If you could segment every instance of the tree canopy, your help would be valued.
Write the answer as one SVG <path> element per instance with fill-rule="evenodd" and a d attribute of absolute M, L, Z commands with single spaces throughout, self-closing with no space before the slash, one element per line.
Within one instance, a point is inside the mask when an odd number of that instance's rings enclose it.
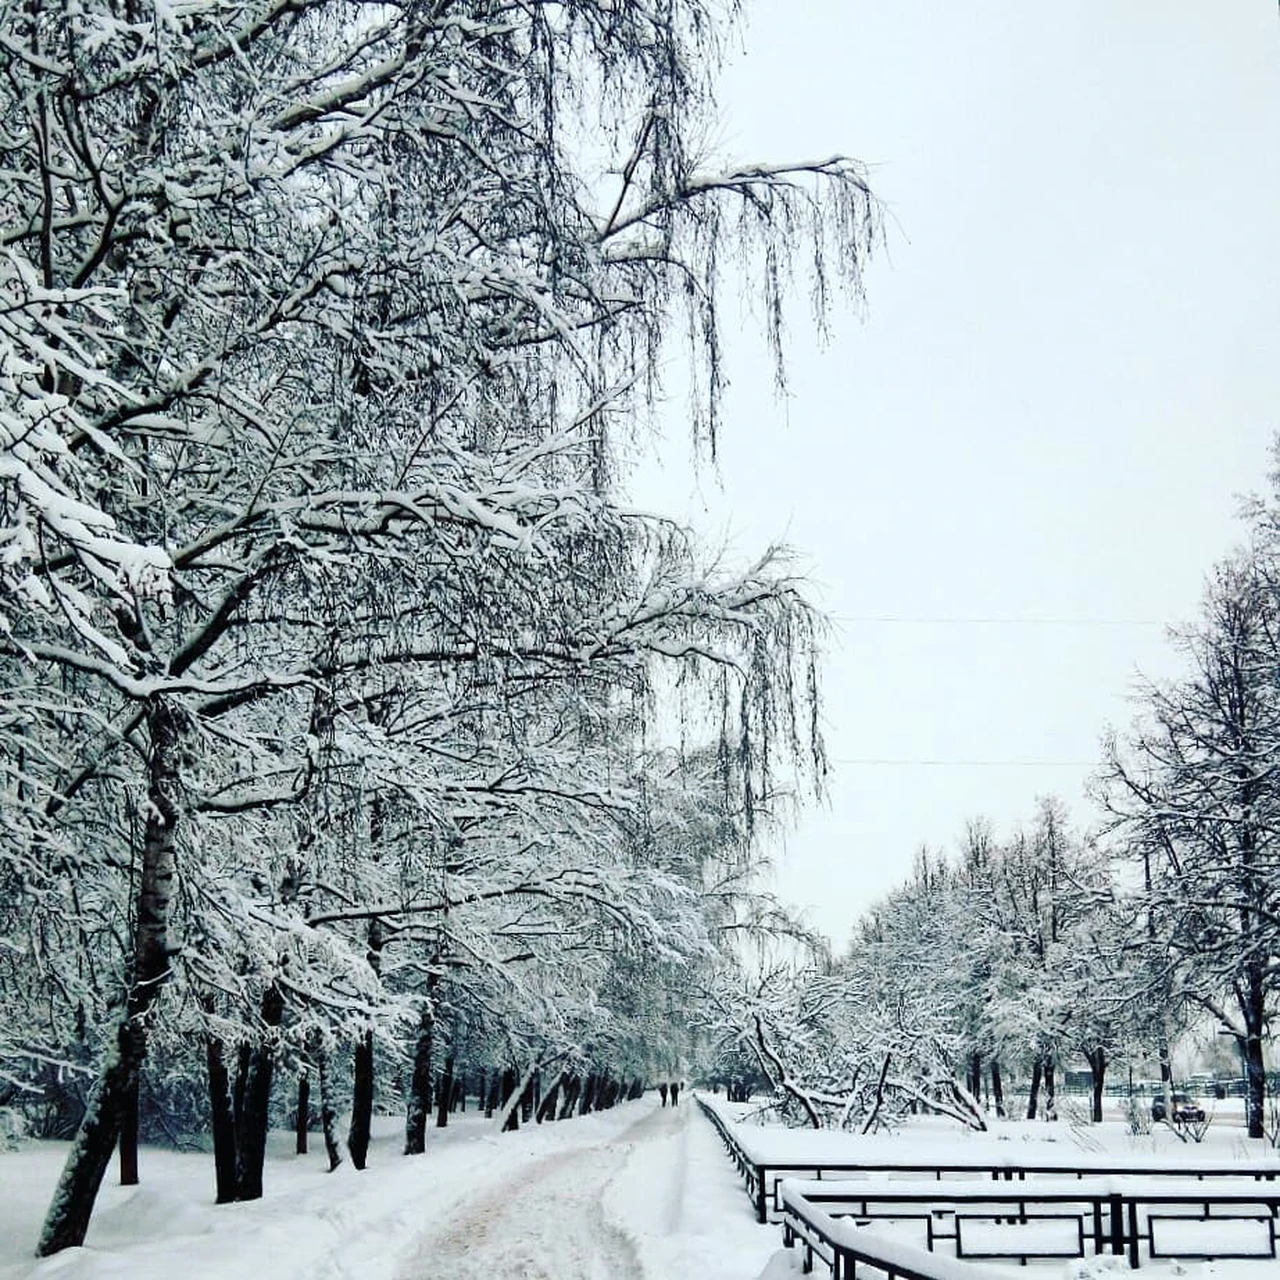
<path fill-rule="evenodd" d="M 93 1083 L 40 1247 L 45 1254 L 78 1242 L 149 1053 L 174 1079 L 206 1076 L 222 1199 L 260 1195 L 262 1138 L 275 1068 L 318 1073 L 323 1094 L 344 1052 L 356 1055 L 351 1155 L 362 1164 L 375 1054 L 414 1066 L 406 1147 L 419 1150 L 434 1051 L 488 1070 L 618 1080 L 680 1055 L 679 1016 L 649 989 L 710 961 L 750 884 L 753 836 L 800 780 L 820 784 L 816 614 L 781 549 L 743 568 L 707 558 L 692 532 L 627 505 L 621 447 L 649 422 L 675 342 L 693 375 L 688 429 L 708 458 L 721 446 L 721 304 L 740 274 L 752 281 L 781 378 L 786 298 L 805 279 L 820 317 L 834 285 L 856 291 L 880 228 L 861 166 L 842 155 L 794 164 L 714 162 L 702 153 L 720 48 L 737 15 L 698 0 L 618 5 L 589 0 L 507 6 L 468 0 L 370 6 L 339 0 L 184 4 L 0 3 L 5 78 L 0 83 L 0 433 L 3 788 L 0 1078 L 10 1101 L 46 1097 L 69 1068 Z"/>

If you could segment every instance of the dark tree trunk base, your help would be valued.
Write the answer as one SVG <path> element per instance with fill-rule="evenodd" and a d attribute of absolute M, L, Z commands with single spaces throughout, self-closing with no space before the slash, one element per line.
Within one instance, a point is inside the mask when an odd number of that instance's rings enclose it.
<path fill-rule="evenodd" d="M 357 1042 L 354 1053 L 353 1107 L 347 1143 L 353 1165 L 358 1170 L 365 1170 L 370 1139 L 374 1083 L 373 1034 L 371 1030 L 363 1033 Z"/>
<path fill-rule="evenodd" d="M 336 1169 L 342 1162 L 341 1150 L 336 1128 L 337 1114 L 333 1100 L 331 1086 L 328 1074 L 326 1057 L 322 1053 L 317 1056 L 317 1072 L 321 1103 L 321 1126 L 330 1172 Z"/>
<path fill-rule="evenodd" d="M 1004 1119 L 1007 1114 L 1004 1098 L 1002 1077 L 999 1062 L 993 1059 L 990 1065 L 990 1071 L 992 1094 L 997 1116 Z"/>
<path fill-rule="evenodd" d="M 434 1014 L 429 1004 L 424 1004 L 420 1019 L 409 1092 L 406 1102 L 406 1124 L 404 1154 L 409 1155 L 422 1154 L 425 1150 L 425 1135 L 427 1118 L 431 1107 L 431 1085 L 434 1027 Z"/>
<path fill-rule="evenodd" d="M 295 1119 L 295 1154 L 306 1155 L 308 1150 L 309 1111 L 310 1099 L 310 1078 L 305 1072 L 299 1078 Z"/>
<path fill-rule="evenodd" d="M 1105 1048 L 1099 1047 L 1084 1053 L 1090 1068 L 1092 1085 L 1091 1096 L 1091 1118 L 1094 1123 L 1102 1123 L 1104 1081 L 1107 1062 Z"/>
<path fill-rule="evenodd" d="M 250 1048 L 244 1063 L 242 1101 L 236 1120 L 236 1200 L 245 1201 L 260 1199 L 263 1192 L 263 1174 L 274 1068 L 274 1046 L 268 1041 Z M 272 1029 L 279 1026 L 283 1018 L 284 1000 L 278 988 L 271 986 L 263 995 L 261 1015 L 265 1028 Z"/>
<path fill-rule="evenodd" d="M 135 1074 L 125 1094 L 118 1142 L 120 1186 L 133 1186 L 139 1184 L 138 1146 L 139 1134 L 139 1100 L 140 1078 Z"/>
<path fill-rule="evenodd" d="M 1038 1103 L 1041 1085 L 1042 1063 L 1038 1058 L 1033 1064 L 1026 1118 L 1033 1121 L 1037 1117 Z"/>
<path fill-rule="evenodd" d="M 436 1124 L 438 1128 L 447 1127 L 449 1112 L 454 1090 L 454 1057 L 451 1052 L 445 1059 L 444 1073 L 439 1085 Z"/>
<path fill-rule="evenodd" d="M 210 1039 L 206 1041 L 206 1058 L 211 1126 L 214 1148 L 216 1204 L 228 1203 L 236 1199 L 236 1127 L 230 1091 L 230 1077 L 225 1063 L 222 1040 Z"/>

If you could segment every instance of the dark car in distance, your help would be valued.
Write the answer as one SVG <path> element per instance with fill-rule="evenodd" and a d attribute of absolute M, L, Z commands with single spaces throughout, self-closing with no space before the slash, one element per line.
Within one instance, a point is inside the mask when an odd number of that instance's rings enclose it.
<path fill-rule="evenodd" d="M 1174 1092 L 1171 1097 L 1172 1119 L 1174 1124 L 1195 1123 L 1203 1123 L 1206 1117 L 1203 1107 L 1193 1101 L 1186 1092 Z M 1163 1097 L 1157 1097 L 1152 1101 L 1151 1112 L 1153 1121 L 1162 1121 L 1166 1119 L 1166 1105 Z"/>

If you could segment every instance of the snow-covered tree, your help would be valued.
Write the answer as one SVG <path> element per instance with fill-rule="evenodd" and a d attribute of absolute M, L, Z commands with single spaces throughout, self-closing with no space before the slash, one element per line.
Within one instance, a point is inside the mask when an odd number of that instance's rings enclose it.
<path fill-rule="evenodd" d="M 1280 728 L 1280 686 L 1276 678 L 1280 641 L 1273 559 L 1264 539 L 1219 564 L 1210 580 L 1200 621 L 1176 636 L 1190 671 L 1182 678 L 1149 685 L 1143 694 L 1143 715 L 1128 738 L 1110 743 L 1106 797 L 1132 852 L 1149 873 L 1148 904 L 1153 935 L 1173 959 L 1178 995 L 1190 1000 L 1237 1040 L 1247 1071 L 1247 1120 L 1250 1137 L 1262 1137 L 1265 1078 L 1262 1039 L 1275 1007 L 1280 939 L 1277 927 L 1280 886 L 1280 843 L 1277 839 L 1276 745 Z"/>
<path fill-rule="evenodd" d="M 856 289 L 877 219 L 859 167 L 842 156 L 794 165 L 702 165 L 695 142 L 710 111 L 721 15 L 698 0 L 662 5 L 444 3 L 373 10 L 343 1 L 135 7 L 3 4 L 5 159 L 0 175 L 8 306 L 1 347 L 8 520 L 2 681 L 12 720 L 3 870 L 62 911 L 59 939 L 32 937 L 23 962 L 74 969 L 63 1014 L 85 1007 L 104 1057 L 40 1245 L 45 1253 L 79 1242 L 151 1037 L 165 1030 L 164 988 L 179 982 L 200 1011 L 214 1077 L 219 1046 L 247 1045 L 236 1194 L 255 1195 L 273 1062 L 354 1039 L 365 1066 L 377 1039 L 431 1014 L 433 975 L 465 954 L 494 977 L 554 924 L 643 940 L 672 922 L 656 906 L 679 887 L 661 867 L 628 864 L 624 814 L 637 810 L 636 726 L 593 755 L 593 731 L 639 713 L 658 663 L 709 689 L 745 829 L 771 802 L 782 757 L 805 765 L 815 620 L 778 557 L 736 573 L 705 564 L 686 533 L 628 510 L 616 492 L 616 436 L 658 391 L 659 348 L 682 316 L 695 366 L 694 433 L 713 453 L 719 438 L 719 300 L 727 265 L 744 249 L 760 282 L 768 337 L 779 355 L 792 251 L 811 264 L 819 309 L 834 278 Z M 529 998 L 551 991 L 542 965 L 522 989 Z M 606 178 L 589 170 L 602 139 Z"/>

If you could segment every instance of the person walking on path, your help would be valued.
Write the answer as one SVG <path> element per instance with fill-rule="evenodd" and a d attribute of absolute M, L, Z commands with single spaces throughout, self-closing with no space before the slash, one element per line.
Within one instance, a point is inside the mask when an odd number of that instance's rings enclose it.
<path fill-rule="evenodd" d="M 666 1082 L 662 1082 L 658 1086 L 661 1098 L 661 1104 L 664 1108 L 667 1104 L 668 1094 L 668 1085 Z"/>

